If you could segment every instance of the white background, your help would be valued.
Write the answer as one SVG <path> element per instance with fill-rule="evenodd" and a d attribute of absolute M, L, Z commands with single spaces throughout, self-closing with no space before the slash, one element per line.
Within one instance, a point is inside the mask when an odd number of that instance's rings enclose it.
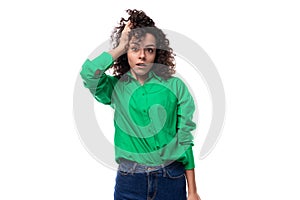
<path fill-rule="evenodd" d="M 299 139 L 300 100 L 299 91 L 299 58 L 300 48 L 299 7 L 296 0 L 269 0 L 189 1 L 178 3 L 174 1 L 93 1 L 33 1 L 10 0 L 0 2 L 0 63 L 1 69 L 0 88 L 1 94 L 0 115 L 1 119 L 0 134 L 0 199 L 8 200 L 13 199 L 112 199 L 114 183 L 115 172 L 101 165 L 84 148 L 79 138 L 73 119 L 73 92 L 76 78 L 85 59 L 99 44 L 108 39 L 113 28 L 127 8 L 142 9 L 156 21 L 158 27 L 173 30 L 181 33 L 198 43 L 208 54 L 215 64 L 224 84 L 226 96 L 226 119 L 221 138 L 212 153 L 203 160 L 196 160 L 196 173 L 199 193 L 203 200 L 294 199 L 299 199 L 300 169 L 299 154 L 300 150 Z"/>

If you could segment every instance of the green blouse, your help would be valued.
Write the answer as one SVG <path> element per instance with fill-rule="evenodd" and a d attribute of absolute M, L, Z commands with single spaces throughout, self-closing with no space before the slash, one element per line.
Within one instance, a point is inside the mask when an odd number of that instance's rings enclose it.
<path fill-rule="evenodd" d="M 192 169 L 195 167 L 192 149 L 193 143 L 193 135 L 190 133 L 196 128 L 196 124 L 192 120 L 193 114 L 195 110 L 194 102 L 192 97 L 183 81 L 177 77 L 172 77 L 168 79 L 164 79 L 157 75 L 152 71 L 149 72 L 148 78 L 142 86 L 129 71 L 119 79 L 104 73 L 112 65 L 114 61 L 111 54 L 104 52 L 96 58 L 92 60 L 87 59 L 82 67 L 81 76 L 84 82 L 84 86 L 89 89 L 97 101 L 111 106 L 114 110 L 114 120 L 115 134 L 114 138 L 115 150 L 115 158 L 117 163 L 123 158 L 147 165 L 154 166 L 163 164 L 167 162 L 176 160 L 183 163 L 186 169 Z"/>

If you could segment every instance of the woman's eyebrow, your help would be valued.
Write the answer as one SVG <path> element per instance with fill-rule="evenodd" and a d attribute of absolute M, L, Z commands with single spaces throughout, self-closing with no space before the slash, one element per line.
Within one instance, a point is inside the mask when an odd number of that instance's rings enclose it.
<path fill-rule="evenodd" d="M 144 46 L 147 47 L 154 47 L 155 49 L 156 45 L 154 44 L 148 44 Z"/>

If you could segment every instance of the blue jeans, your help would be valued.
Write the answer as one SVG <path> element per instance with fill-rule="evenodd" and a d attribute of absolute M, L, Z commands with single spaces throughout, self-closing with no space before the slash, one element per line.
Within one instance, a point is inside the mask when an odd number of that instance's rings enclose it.
<path fill-rule="evenodd" d="M 120 163 L 118 172 L 117 173 L 114 197 L 115 200 L 186 200 L 186 187 L 185 170 L 183 165 L 179 162 L 174 162 L 166 166 L 158 166 L 152 167 L 138 164 L 134 162 L 124 160 L 126 161 Z"/>

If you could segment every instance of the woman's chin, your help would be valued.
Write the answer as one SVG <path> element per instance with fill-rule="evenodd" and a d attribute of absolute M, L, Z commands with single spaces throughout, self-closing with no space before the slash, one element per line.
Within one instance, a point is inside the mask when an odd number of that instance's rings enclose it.
<path fill-rule="evenodd" d="M 138 76 L 146 76 L 148 74 L 149 70 L 141 69 L 138 69 L 134 70 L 135 75 Z"/>

